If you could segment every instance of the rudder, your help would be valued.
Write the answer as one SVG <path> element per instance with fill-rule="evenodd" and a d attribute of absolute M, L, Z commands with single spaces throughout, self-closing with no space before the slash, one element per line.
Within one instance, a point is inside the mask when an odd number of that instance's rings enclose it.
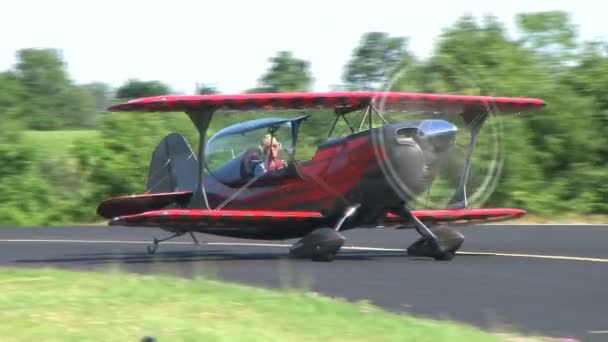
<path fill-rule="evenodd" d="M 193 190 L 196 186 L 198 165 L 197 159 L 185 137 L 178 133 L 171 133 L 163 138 L 159 143 L 153 153 L 149 168 L 147 187 L 147 193 L 158 193 Z"/>

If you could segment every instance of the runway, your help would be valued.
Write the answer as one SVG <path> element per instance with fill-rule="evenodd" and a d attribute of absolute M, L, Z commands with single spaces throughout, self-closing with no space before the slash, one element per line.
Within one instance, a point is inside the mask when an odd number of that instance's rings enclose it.
<path fill-rule="evenodd" d="M 453 261 L 444 262 L 406 256 L 405 248 L 417 238 L 416 232 L 390 229 L 354 230 L 345 232 L 347 243 L 334 262 L 326 263 L 287 259 L 287 246 L 295 241 L 258 241 L 233 239 L 197 234 L 198 239 L 208 243 L 197 246 L 186 236 L 161 245 L 155 256 L 146 254 L 146 245 L 154 238 L 169 235 L 156 229 L 105 227 L 26 228 L 0 228 L 0 265 L 16 267 L 54 267 L 74 269 L 90 269 L 119 268 L 140 273 L 164 273 L 188 277 L 199 275 L 258 286 L 277 287 L 299 287 L 352 301 L 366 300 L 392 311 L 406 311 L 419 316 L 450 319 L 473 324 L 488 329 L 512 328 L 526 333 L 588 341 L 608 341 L 608 226 L 510 226 L 488 225 L 461 228 L 466 238 L 462 251 Z"/>

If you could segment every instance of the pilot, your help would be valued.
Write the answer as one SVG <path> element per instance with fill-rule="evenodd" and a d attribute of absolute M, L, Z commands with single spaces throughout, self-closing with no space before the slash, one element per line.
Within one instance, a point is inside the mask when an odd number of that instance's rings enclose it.
<path fill-rule="evenodd" d="M 254 176 L 258 176 L 264 174 L 269 171 L 273 171 L 281 169 L 285 167 L 287 163 L 283 160 L 279 159 L 279 155 L 281 147 L 281 143 L 273 136 L 266 134 L 261 141 L 260 148 L 265 161 L 257 164 L 254 169 Z"/>

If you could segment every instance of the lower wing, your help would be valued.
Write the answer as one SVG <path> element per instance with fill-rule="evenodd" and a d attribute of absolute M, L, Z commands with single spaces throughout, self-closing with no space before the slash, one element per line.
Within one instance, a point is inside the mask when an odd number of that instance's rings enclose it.
<path fill-rule="evenodd" d="M 198 209 L 167 209 L 150 211 L 138 214 L 115 217 L 110 223 L 110 225 L 149 227 L 169 226 L 175 228 L 199 226 L 203 227 L 214 226 L 244 227 L 265 226 L 286 226 L 306 224 L 315 225 L 322 225 L 326 223 L 326 217 L 319 212 L 309 211 L 277 211 L 255 210 L 220 210 Z"/>
<path fill-rule="evenodd" d="M 493 222 L 504 221 L 519 218 L 526 213 L 523 209 L 507 208 L 468 208 L 466 209 L 451 209 L 429 210 L 413 210 L 412 214 L 424 223 L 429 223 L 433 224 L 440 223 L 474 223 Z M 403 223 L 404 219 L 396 214 L 388 213 L 385 218 L 385 223 L 392 223 L 396 224 Z"/>

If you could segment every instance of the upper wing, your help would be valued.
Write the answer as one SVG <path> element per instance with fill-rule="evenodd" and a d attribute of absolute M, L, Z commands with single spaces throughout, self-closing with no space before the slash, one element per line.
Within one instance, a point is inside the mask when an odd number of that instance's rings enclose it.
<path fill-rule="evenodd" d="M 110 107 L 109 111 L 137 111 L 148 112 L 195 111 L 213 108 L 240 110 L 250 110 L 259 109 L 270 110 L 279 109 L 334 108 L 346 107 L 359 108 L 374 103 L 376 107 L 386 110 L 429 111 L 440 111 L 461 113 L 489 109 L 496 112 L 509 113 L 541 108 L 546 104 L 543 100 L 532 98 L 522 98 L 436 94 L 393 92 L 336 92 L 316 93 L 273 93 L 247 94 L 177 95 L 160 96 L 137 99 Z"/>

